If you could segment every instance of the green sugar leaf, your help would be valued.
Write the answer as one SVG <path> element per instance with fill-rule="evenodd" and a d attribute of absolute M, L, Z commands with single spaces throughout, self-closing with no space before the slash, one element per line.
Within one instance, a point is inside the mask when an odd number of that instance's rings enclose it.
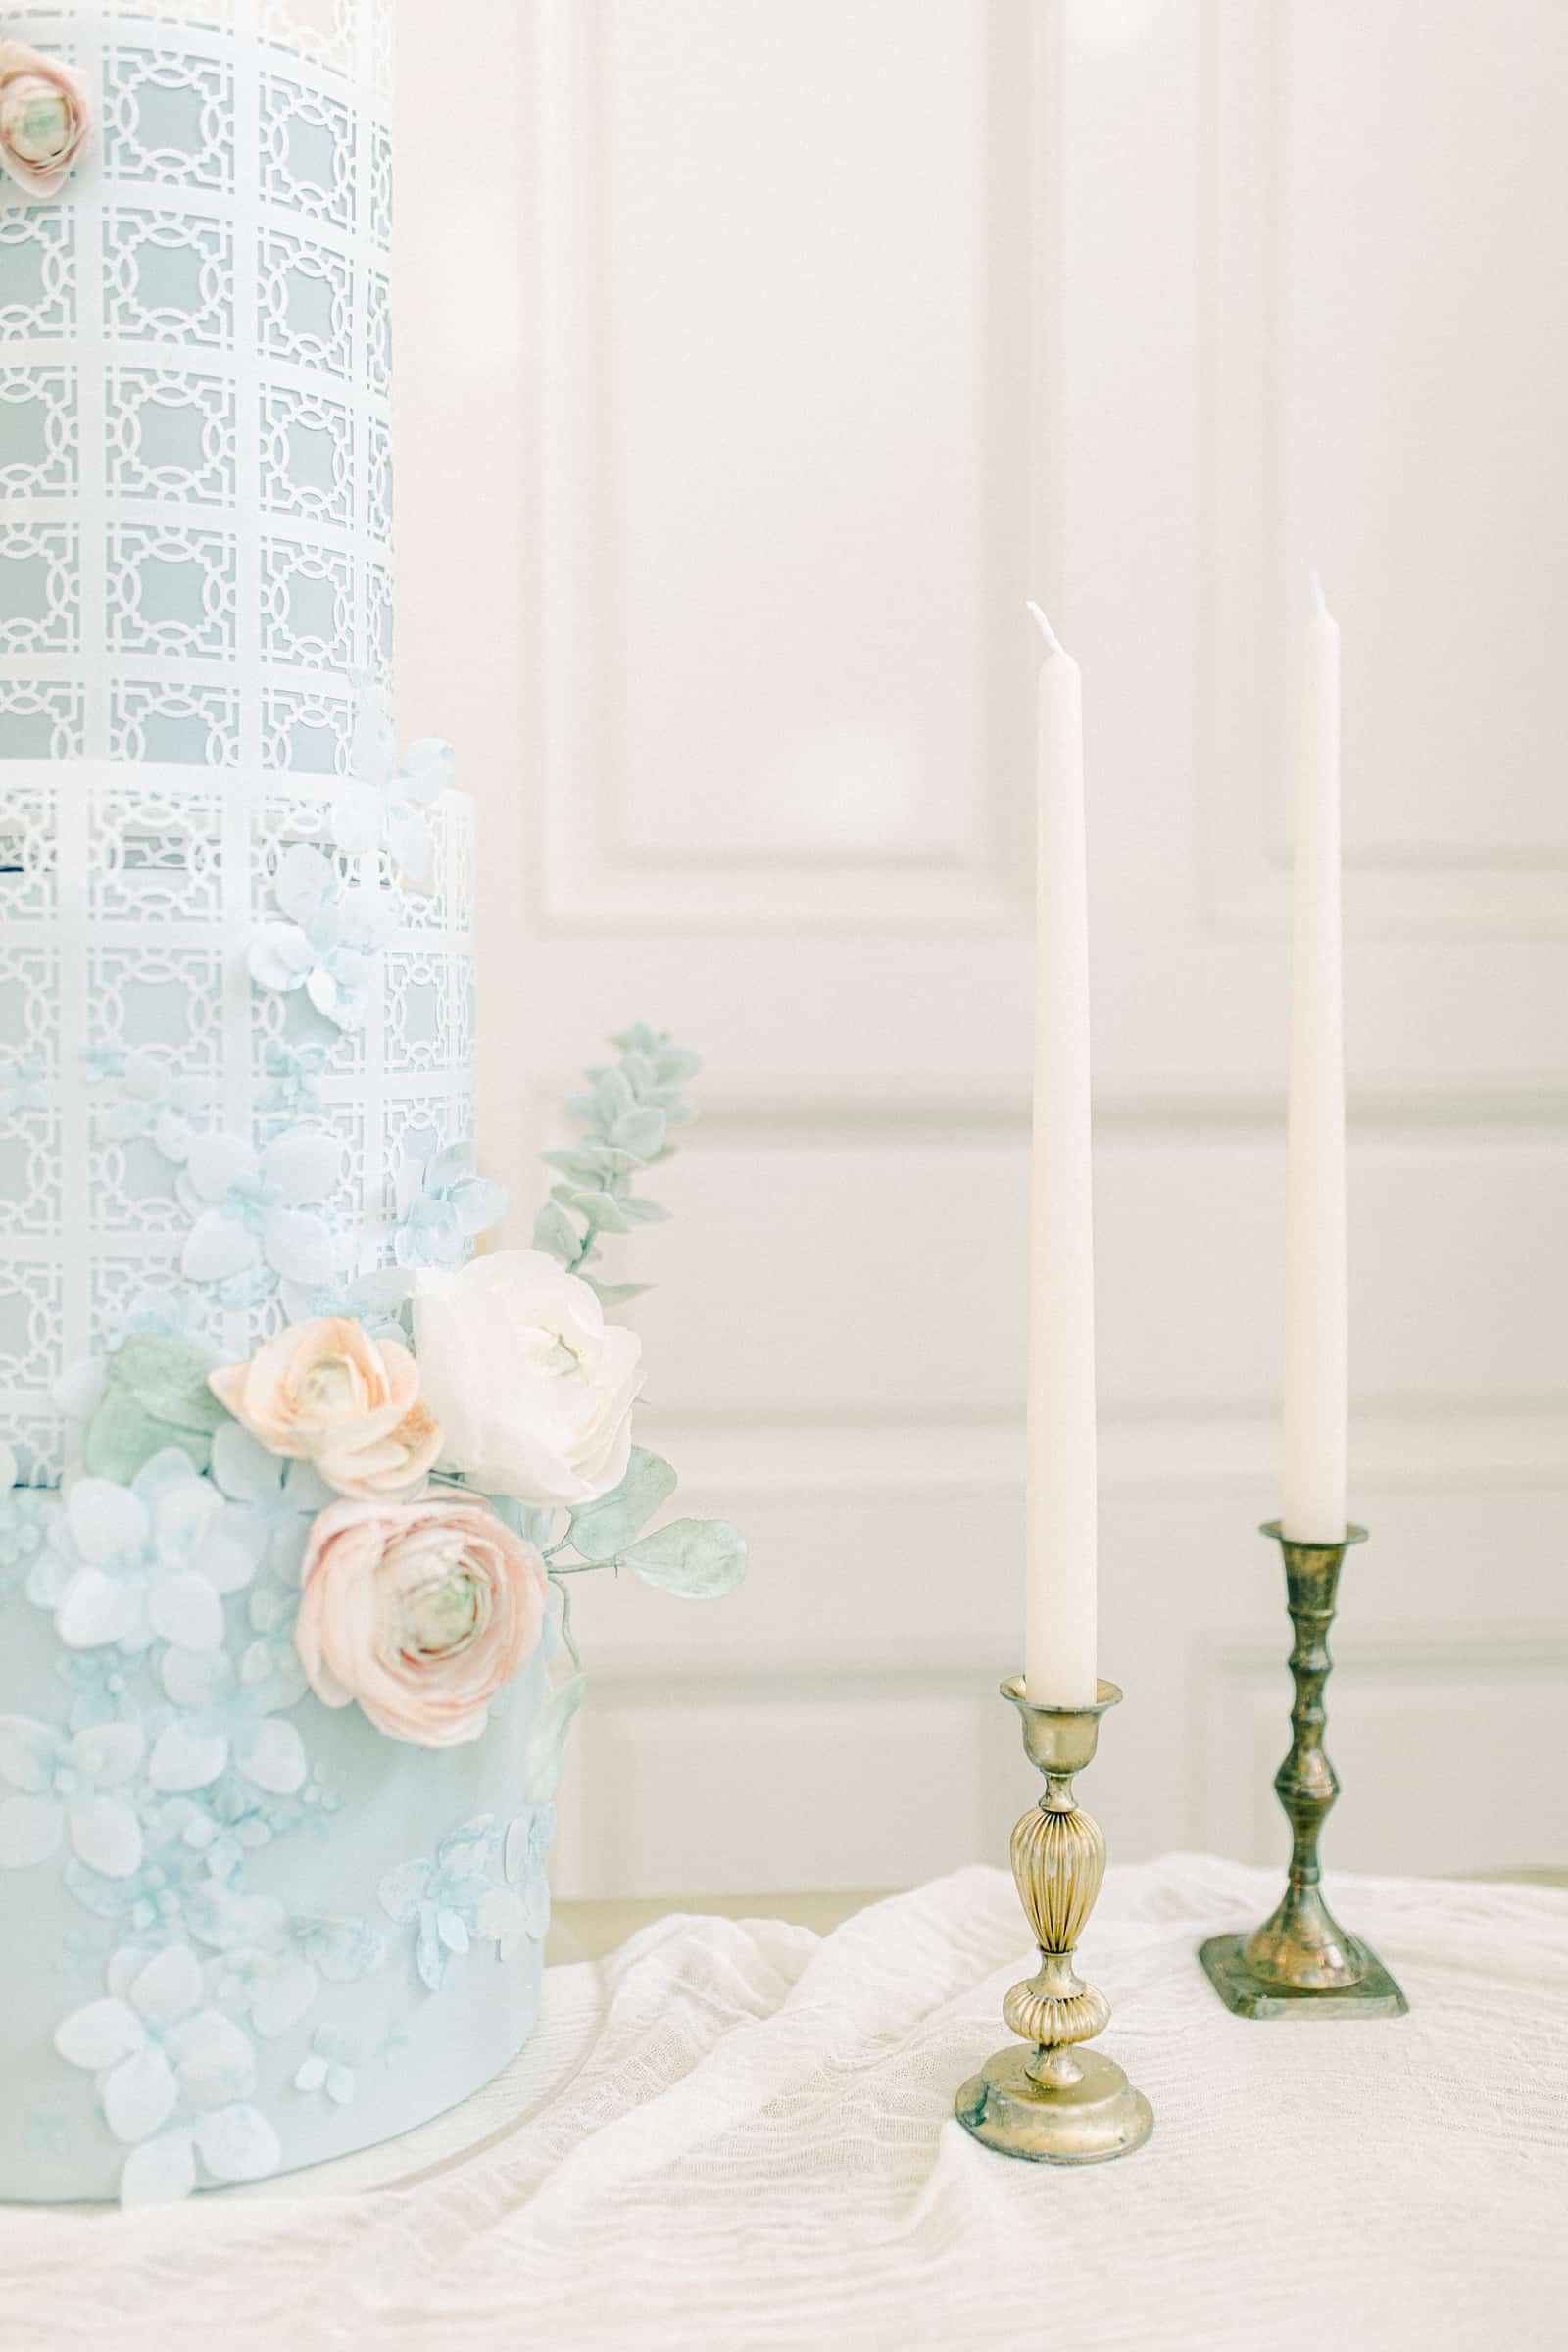
<path fill-rule="evenodd" d="M 639 1539 L 624 1552 L 624 1559 L 645 1581 L 687 1598 L 718 1597 L 734 1589 L 744 1577 L 747 1561 L 746 1544 L 736 1530 L 726 1522 L 681 1519 Z"/>
<path fill-rule="evenodd" d="M 634 1446 L 625 1479 L 612 1493 L 572 1513 L 567 1538 L 582 1559 L 602 1564 L 617 1557 L 675 1490 L 676 1474 L 668 1463 L 652 1452 Z"/>

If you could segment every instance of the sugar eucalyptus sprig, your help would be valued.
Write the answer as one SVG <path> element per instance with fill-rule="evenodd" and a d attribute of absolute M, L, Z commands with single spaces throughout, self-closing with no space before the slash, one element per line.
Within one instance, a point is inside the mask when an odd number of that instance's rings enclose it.
<path fill-rule="evenodd" d="M 612 1038 L 619 1059 L 585 1071 L 586 1091 L 569 1099 L 567 1108 L 584 1131 L 578 1142 L 545 1155 L 559 1179 L 535 1220 L 533 1243 L 590 1285 L 609 1309 L 646 1291 L 647 1284 L 604 1284 L 585 1270 L 600 1259 L 599 1237 L 666 1219 L 668 1210 L 632 1191 L 637 1176 L 674 1154 L 669 1130 L 689 1123 L 694 1115 L 682 1089 L 701 1069 L 701 1057 L 663 1034 L 640 1024 Z M 563 1597 L 563 1632 L 571 1649 L 567 1578 L 596 1569 L 629 1570 L 642 1580 L 687 1598 L 718 1597 L 740 1583 L 748 1562 L 744 1541 L 727 1521 L 682 1518 L 648 1532 L 648 1523 L 676 1491 L 676 1472 L 662 1457 L 634 1445 L 625 1478 L 612 1492 L 571 1512 L 564 1534 L 544 1554 Z"/>
<path fill-rule="evenodd" d="M 694 1114 L 681 1090 L 703 1067 L 699 1054 L 676 1046 L 668 1035 L 639 1024 L 611 1038 L 619 1055 L 614 1064 L 589 1067 L 584 1073 L 587 1091 L 568 1099 L 566 1107 L 584 1132 L 576 1143 L 544 1154 L 559 1179 L 534 1221 L 533 1244 L 590 1284 L 607 1307 L 622 1305 L 649 1288 L 644 1284 L 606 1284 L 585 1270 L 599 1261 L 601 1235 L 629 1233 L 635 1226 L 664 1221 L 670 1213 L 662 1204 L 632 1193 L 636 1177 L 674 1154 L 668 1131 L 691 1122 Z"/>

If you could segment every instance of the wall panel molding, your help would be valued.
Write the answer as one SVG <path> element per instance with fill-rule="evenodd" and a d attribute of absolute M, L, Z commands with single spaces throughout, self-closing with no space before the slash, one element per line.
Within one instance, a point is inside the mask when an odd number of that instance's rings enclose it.
<path fill-rule="evenodd" d="M 1288 926 L 1291 851 L 1284 821 L 1296 648 L 1309 568 L 1330 559 L 1302 538 L 1290 511 L 1291 422 L 1282 323 L 1292 227 L 1285 172 L 1298 102 L 1290 60 L 1292 41 L 1306 24 L 1298 0 L 1201 0 L 1202 93 L 1198 135 L 1198 267 L 1199 492 L 1196 556 L 1199 730 L 1196 788 L 1201 859 L 1200 923 L 1222 935 Z M 1406 830 L 1400 838 L 1357 845 L 1353 806 L 1347 823 L 1345 904 L 1350 935 L 1368 938 L 1559 939 L 1568 935 L 1568 843 L 1473 836 L 1462 843 Z M 1506 779 L 1477 776 L 1478 807 Z M 1398 76 L 1386 101 L 1396 111 L 1407 82 Z M 1475 595 L 1474 582 L 1454 583 L 1460 602 Z M 1361 322 L 1350 311 L 1344 331 L 1353 337 Z M 1487 693 L 1483 663 L 1474 690 Z M 1339 17 L 1326 11 L 1325 38 Z M 1369 434 L 1385 420 L 1368 414 Z"/>
<path fill-rule="evenodd" d="M 615 303 L 613 94 L 632 19 L 612 0 L 542 0 L 536 12 L 533 378 L 537 414 L 533 768 L 542 809 L 536 910 L 543 933 L 1005 932 L 1027 928 L 1031 899 L 1020 778 L 1033 759 L 1028 664 L 1018 659 L 1024 595 L 1054 582 L 1060 453 L 1054 359 L 1042 323 L 1052 309 L 1054 148 L 1043 138 L 1054 97 L 1054 21 L 1024 0 L 991 0 L 949 23 L 947 37 L 972 50 L 974 120 L 955 122 L 955 153 L 979 157 L 972 308 L 977 447 L 953 446 L 953 463 L 974 468 L 975 505 L 952 546 L 922 542 L 918 520 L 931 493 L 910 477 L 902 520 L 858 509 L 854 476 L 840 485 L 845 530 L 885 536 L 890 589 L 906 594 L 904 549 L 938 576 L 973 574 L 967 640 L 944 631 L 932 654 L 950 673 L 973 665 L 974 727 L 917 825 L 946 833 L 923 844 L 853 805 L 879 757 L 876 743 L 823 740 L 802 837 L 756 841 L 748 818 L 704 838 L 674 770 L 632 792 L 661 736 L 646 708 L 628 717 L 625 699 L 649 662 L 627 630 L 657 647 L 661 616 L 650 595 L 628 596 L 624 574 L 648 580 L 647 509 L 657 514 L 651 435 L 662 429 L 687 464 L 677 398 L 662 426 L 645 390 L 631 409 L 639 443 L 631 454 L 620 380 L 630 353 Z M 757 542 L 756 519 L 706 564 L 700 528 L 669 551 L 689 574 L 672 593 L 695 611 L 726 592 L 720 570 Z M 839 24 L 839 74 L 868 60 L 865 10 Z M 691 733 L 687 780 L 709 758 L 695 696 L 664 720 Z M 882 88 L 864 91 L 865 135 L 873 139 L 899 90 L 882 55 Z M 759 597 L 751 637 L 768 631 L 766 553 L 736 578 Z M 755 710 L 757 772 L 734 777 L 737 796 L 760 795 L 770 712 Z M 669 86 L 707 136 L 703 74 Z M 737 372 L 730 399 L 744 409 L 748 367 L 770 368 L 751 350 L 719 357 Z M 819 190 L 801 187 L 802 263 L 820 219 Z M 844 619 L 874 645 L 879 617 L 870 597 Z M 812 701 L 810 677 L 776 711 L 798 722 Z M 801 494 L 824 496 L 820 450 Z M 821 125 L 801 122 L 802 172 Z M 725 15 L 698 13 L 694 28 L 720 35 Z M 833 760 L 843 761 L 845 802 L 834 811 Z M 650 840 L 641 808 L 676 832 Z M 711 229 L 721 264 L 732 263 L 721 224 Z M 813 595 L 830 600 L 837 584 L 829 567 Z M 794 39 L 804 57 L 815 36 L 803 22 Z M 831 370 L 827 348 L 800 365 Z M 834 418 L 825 410 L 818 432 L 830 448 Z M 683 147 L 679 121 L 670 125 L 670 156 Z M 886 33 L 896 43 L 899 12 L 889 7 Z"/>

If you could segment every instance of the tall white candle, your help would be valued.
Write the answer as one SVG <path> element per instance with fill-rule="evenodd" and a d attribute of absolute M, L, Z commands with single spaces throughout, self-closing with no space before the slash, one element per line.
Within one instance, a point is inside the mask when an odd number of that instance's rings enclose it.
<path fill-rule="evenodd" d="M 1286 1535 L 1302 1541 L 1340 1541 L 1347 1525 L 1348 1311 L 1340 830 L 1340 635 L 1314 577 L 1313 610 L 1308 623 L 1297 794 L 1288 1165 L 1282 1528 Z"/>
<path fill-rule="evenodd" d="M 1086 859 L 1080 674 L 1038 608 L 1030 606 L 1047 647 L 1039 674 L 1037 957 L 1027 1426 L 1026 1693 L 1037 1704 L 1079 1706 L 1096 1696 L 1097 1473 Z"/>

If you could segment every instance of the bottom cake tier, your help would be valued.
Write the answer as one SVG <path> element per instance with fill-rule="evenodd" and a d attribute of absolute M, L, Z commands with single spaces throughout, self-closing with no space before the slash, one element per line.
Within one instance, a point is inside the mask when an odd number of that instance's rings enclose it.
<path fill-rule="evenodd" d="M 181 1597 L 167 1579 L 221 1570 L 224 1641 L 197 1651 L 156 1638 L 73 1646 L 72 1601 L 61 1598 L 56 1496 L 15 1488 L 0 1503 L 0 2196 L 16 2200 L 160 2199 L 296 2169 L 371 2145 L 424 2122 L 480 2087 L 519 2050 L 538 2016 L 551 1826 L 547 1638 L 473 1741 L 439 1749 L 387 1739 L 357 1706 L 327 1707 L 293 1676 L 288 1576 L 207 1544 L 196 1570 L 179 1558 L 181 1513 L 203 1512 L 195 1477 L 159 1498 L 164 1559 L 124 1544 L 106 1567 L 158 1625 Z"/>

